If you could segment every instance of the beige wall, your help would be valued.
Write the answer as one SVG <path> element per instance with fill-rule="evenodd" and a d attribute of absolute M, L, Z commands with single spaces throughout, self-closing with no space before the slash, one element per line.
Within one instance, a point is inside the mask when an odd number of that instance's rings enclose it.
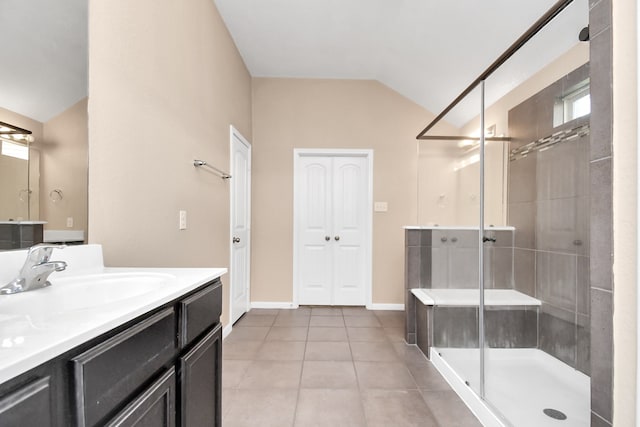
<path fill-rule="evenodd" d="M 612 29 L 613 33 L 613 107 L 614 114 L 613 133 L 613 217 L 614 239 L 614 262 L 613 271 L 615 280 L 613 328 L 614 332 L 614 363 L 613 420 L 615 426 L 636 426 L 638 419 L 636 409 L 637 329 L 638 325 L 637 288 L 638 284 L 637 247 L 638 240 L 637 223 L 638 178 L 637 147 L 638 140 L 637 129 L 638 121 L 637 98 L 637 49 L 636 38 L 637 30 L 636 11 L 637 3 L 632 0 L 613 1 Z"/>
<path fill-rule="evenodd" d="M 87 98 L 75 104 L 65 111 L 45 123 L 43 129 L 43 141 L 40 145 L 41 151 L 40 169 L 41 177 L 40 181 L 41 197 L 41 217 L 47 221 L 45 229 L 59 230 L 64 229 L 87 230 L 87 149 L 88 136 Z M 63 199 L 55 202 L 50 199 L 49 194 L 53 189 L 60 189 L 63 194 Z M 67 217 L 73 217 L 73 227 L 67 227 Z"/>
<path fill-rule="evenodd" d="M 103 244 L 106 265 L 112 266 L 207 267 L 229 267 L 229 183 L 207 170 L 193 168 L 193 158 L 201 158 L 222 169 L 229 168 L 229 125 L 233 125 L 251 142 L 251 81 L 250 76 L 212 0 L 161 1 L 145 0 L 91 1 L 89 27 L 89 242 Z M 223 323 L 228 323 L 228 275 L 222 278 L 224 285 Z M 178 210 L 187 210 L 188 230 L 178 231 Z"/>
<path fill-rule="evenodd" d="M 388 213 L 373 213 L 373 303 L 403 303 L 404 253 L 404 235 L 402 226 L 417 223 L 417 147 L 415 136 L 432 119 L 433 115 L 390 89 L 375 81 L 356 80 L 286 79 L 254 78 L 253 83 L 253 162 L 252 277 L 251 300 L 262 302 L 291 302 L 293 297 L 293 148 L 345 148 L 374 150 L 373 201 L 388 202 Z M 452 129 L 439 129 L 444 132 Z"/>
<path fill-rule="evenodd" d="M 39 171 L 40 147 L 43 137 L 43 124 L 28 117 L 0 107 L 0 121 L 31 131 L 35 141 L 31 146 L 30 153 L 30 167 L 23 161 L 16 159 L 0 159 L 0 186 L 0 221 L 20 217 L 25 220 L 40 220 L 39 203 Z M 30 213 L 27 209 L 27 205 L 19 200 L 16 190 L 27 187 L 27 179 L 32 192 L 30 198 Z M 13 188 L 7 188 L 5 184 L 9 184 Z"/>

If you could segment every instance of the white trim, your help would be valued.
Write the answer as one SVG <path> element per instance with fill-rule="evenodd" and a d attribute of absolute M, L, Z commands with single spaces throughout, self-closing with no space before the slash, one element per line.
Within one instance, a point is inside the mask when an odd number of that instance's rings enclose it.
<path fill-rule="evenodd" d="M 300 306 L 291 302 L 265 302 L 255 301 L 251 303 L 251 309 L 296 309 Z"/>
<path fill-rule="evenodd" d="M 365 303 L 368 308 L 372 303 L 372 257 L 373 249 L 372 245 L 373 229 L 373 179 L 374 175 L 373 166 L 374 149 L 293 149 L 293 156 L 294 167 L 293 192 L 294 199 L 293 216 L 293 304 L 297 307 L 299 303 L 297 276 L 297 268 L 298 258 L 297 251 L 299 240 L 297 210 L 295 204 L 295 196 L 297 193 L 299 167 L 298 162 L 299 158 L 305 156 L 344 156 L 365 157 L 368 161 L 368 184 L 367 205 L 369 208 L 366 217 L 366 225 L 367 235 L 365 239 L 365 264 Z"/>
<path fill-rule="evenodd" d="M 247 306 L 249 310 L 251 306 L 250 300 L 251 280 L 250 274 L 251 270 L 251 182 L 252 146 L 234 126 L 230 124 L 230 154 L 229 158 L 230 164 L 229 168 L 232 179 L 235 172 L 233 166 L 233 152 L 234 136 L 243 144 L 248 148 L 248 200 L 247 205 L 249 230 L 248 228 L 247 257 L 247 263 L 248 267 L 247 276 Z M 234 213 L 233 192 L 229 191 L 229 198 L 230 206 L 229 210 L 230 218 L 229 229 L 229 246 L 230 250 L 229 255 L 230 256 L 229 263 L 230 267 L 233 248 L 233 233 L 232 220 Z M 232 324 L 233 298 L 233 292 L 231 288 L 233 283 L 232 278 L 234 273 L 232 268 L 229 268 L 229 308 L 228 321 L 230 325 Z"/>
<path fill-rule="evenodd" d="M 485 427 L 506 427 L 504 423 L 490 410 L 480 398 L 465 382 L 445 360 L 439 356 L 437 351 L 430 350 L 431 362 L 451 387 L 458 395 L 472 412 Z"/>
<path fill-rule="evenodd" d="M 231 324 L 227 324 L 227 325 L 223 327 L 222 334 L 223 341 L 232 331 L 232 326 Z"/>
<path fill-rule="evenodd" d="M 383 310 L 392 311 L 404 311 L 406 305 L 402 304 L 397 304 L 371 303 L 366 305 L 367 310 L 374 310 L 385 311 Z"/>

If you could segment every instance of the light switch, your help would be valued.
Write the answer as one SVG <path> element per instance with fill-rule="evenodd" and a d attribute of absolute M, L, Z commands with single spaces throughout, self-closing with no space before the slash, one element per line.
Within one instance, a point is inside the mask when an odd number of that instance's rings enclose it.
<path fill-rule="evenodd" d="M 183 230 L 187 229 L 187 212 L 184 210 L 180 210 L 179 213 L 179 229 L 182 230 Z"/>
<path fill-rule="evenodd" d="M 67 217 L 66 222 L 66 227 L 68 228 L 72 228 L 74 223 L 73 217 Z"/>
<path fill-rule="evenodd" d="M 386 202 L 375 202 L 374 205 L 374 211 L 377 212 L 387 212 L 388 210 L 388 203 Z"/>

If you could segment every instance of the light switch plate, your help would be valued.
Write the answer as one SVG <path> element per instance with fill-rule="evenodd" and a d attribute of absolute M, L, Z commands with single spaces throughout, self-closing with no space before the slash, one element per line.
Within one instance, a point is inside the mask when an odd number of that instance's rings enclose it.
<path fill-rule="evenodd" d="M 187 229 L 187 212 L 184 210 L 180 210 L 179 213 L 179 229 L 182 230 L 183 230 Z"/>
<path fill-rule="evenodd" d="M 374 205 L 374 211 L 377 212 L 387 212 L 388 210 L 388 203 L 386 202 L 375 202 Z"/>

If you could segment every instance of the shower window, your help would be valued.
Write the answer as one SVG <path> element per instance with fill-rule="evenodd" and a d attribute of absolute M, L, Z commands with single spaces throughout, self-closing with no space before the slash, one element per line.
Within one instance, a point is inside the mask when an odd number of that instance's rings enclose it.
<path fill-rule="evenodd" d="M 554 107 L 554 127 L 557 127 L 568 122 L 587 115 L 590 114 L 591 108 L 589 79 L 587 79 L 570 89 L 567 93 L 557 100 Z"/>

